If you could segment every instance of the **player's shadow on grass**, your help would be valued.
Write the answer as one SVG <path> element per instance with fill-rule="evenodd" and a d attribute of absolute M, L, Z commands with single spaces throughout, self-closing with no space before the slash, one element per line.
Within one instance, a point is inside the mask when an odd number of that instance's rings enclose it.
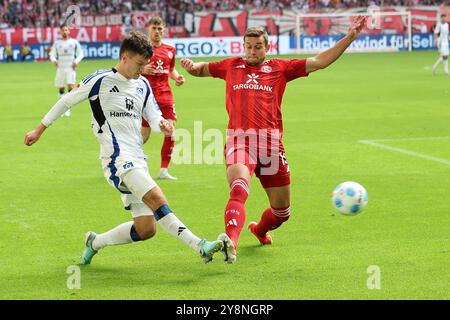
<path fill-rule="evenodd" d="M 250 259 L 254 261 L 264 261 L 268 259 L 273 259 L 276 255 L 275 251 L 277 251 L 276 249 L 271 246 L 264 246 L 259 244 L 256 244 L 252 245 L 244 245 L 239 247 L 238 256 L 238 264 L 240 260 L 246 259 Z"/>
<path fill-rule="evenodd" d="M 80 265 L 81 272 L 88 281 L 101 281 L 104 283 L 110 283 L 112 287 L 116 286 L 121 283 L 126 283 L 127 285 L 140 286 L 144 285 L 142 280 L 144 275 L 148 275 L 148 278 L 151 284 L 164 286 L 171 285 L 177 286 L 180 285 L 190 286 L 205 283 L 218 277 L 226 276 L 228 272 L 222 268 L 215 268 L 212 264 L 205 266 L 199 262 L 199 266 L 194 266 L 191 268 L 182 267 L 178 264 L 174 265 L 167 263 L 163 268 L 161 265 L 135 266 L 129 266 L 123 267 L 115 265 L 114 266 L 96 265 Z M 169 277 L 166 270 L 172 270 L 171 274 Z M 222 261 L 215 261 L 218 262 L 222 263 Z"/>

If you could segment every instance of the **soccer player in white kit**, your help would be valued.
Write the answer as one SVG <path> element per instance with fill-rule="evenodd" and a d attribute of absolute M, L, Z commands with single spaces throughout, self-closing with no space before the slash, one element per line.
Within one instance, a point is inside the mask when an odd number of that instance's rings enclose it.
<path fill-rule="evenodd" d="M 446 15 L 442 13 L 440 23 L 438 23 L 435 29 L 434 33 L 435 45 L 438 49 L 440 57 L 433 66 L 432 72 L 434 76 L 436 74 L 436 70 L 440 63 L 444 61 L 444 71 L 447 76 L 449 74 L 448 67 L 449 45 L 449 25 L 446 21 Z"/>
<path fill-rule="evenodd" d="M 26 134 L 24 143 L 29 146 L 38 141 L 43 132 L 67 110 L 84 100 L 88 99 L 92 110 L 92 130 L 100 144 L 100 154 L 104 175 L 109 184 L 120 192 L 125 208 L 132 211 L 133 221 L 126 222 L 104 233 L 98 235 L 91 231 L 86 234 L 86 246 L 81 258 L 81 264 L 90 264 L 92 257 L 104 247 L 149 239 L 156 234 L 156 221 L 165 230 L 185 243 L 200 254 L 205 263 L 211 261 L 214 253 L 222 249 L 223 245 L 221 241 L 207 241 L 196 236 L 176 217 L 169 207 L 165 196 L 149 174 L 145 155 L 143 151 L 143 138 L 141 134 L 142 117 L 149 123 L 153 131 L 169 134 L 173 133 L 173 128 L 167 120 L 162 117 L 148 81 L 140 75 L 153 53 L 151 45 L 146 36 L 138 32 L 133 32 L 121 42 L 120 59 L 115 68 L 98 71 L 84 78 L 77 88 L 62 97 L 45 116 L 38 127 Z"/>
<path fill-rule="evenodd" d="M 60 31 L 62 39 L 56 40 L 51 49 L 50 54 L 50 60 L 57 68 L 55 79 L 55 85 L 59 90 L 59 95 L 60 99 L 64 95 L 66 85 L 69 93 L 73 89 L 76 83 L 76 69 L 78 65 L 84 57 L 84 53 L 80 44 L 77 40 L 70 38 L 70 28 L 64 24 L 60 26 Z M 70 109 L 65 114 L 66 116 L 70 116 Z"/>

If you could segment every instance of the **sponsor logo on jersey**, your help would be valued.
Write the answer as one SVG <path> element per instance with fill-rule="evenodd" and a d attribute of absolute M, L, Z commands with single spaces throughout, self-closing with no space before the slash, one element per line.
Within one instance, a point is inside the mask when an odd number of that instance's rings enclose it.
<path fill-rule="evenodd" d="M 112 117 L 127 117 L 135 119 L 141 119 L 139 115 L 128 112 L 123 111 L 125 112 L 110 111 L 109 116 Z"/>
<path fill-rule="evenodd" d="M 155 62 L 151 62 L 150 66 L 153 68 L 153 74 L 168 74 L 169 72 L 169 70 L 165 70 L 164 67 L 164 61 L 160 59 L 158 59 L 155 65 Z"/>
<path fill-rule="evenodd" d="M 273 88 L 272 86 L 264 85 L 259 84 L 258 80 L 257 80 L 260 76 L 253 73 L 247 75 L 249 79 L 247 80 L 245 84 L 237 84 L 232 86 L 233 90 L 240 90 L 244 89 L 257 90 L 262 91 L 273 92 Z"/>
<path fill-rule="evenodd" d="M 251 83 L 258 84 L 258 81 L 255 79 L 259 78 L 259 75 L 252 74 L 248 74 L 250 75 L 247 75 L 249 79 L 249 81 L 248 79 L 246 83 L 248 83 L 246 84 Z"/>

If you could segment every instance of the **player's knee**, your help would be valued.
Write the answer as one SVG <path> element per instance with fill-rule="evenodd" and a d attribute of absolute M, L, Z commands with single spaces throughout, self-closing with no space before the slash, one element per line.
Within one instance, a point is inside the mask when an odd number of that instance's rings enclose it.
<path fill-rule="evenodd" d="M 146 204 L 153 210 L 155 210 L 159 208 L 163 205 L 167 204 L 167 200 L 159 187 L 155 187 L 149 191 L 145 194 L 142 200 Z"/>
<path fill-rule="evenodd" d="M 152 225 L 145 225 L 143 226 L 138 226 L 136 227 L 136 231 L 141 241 L 147 240 L 155 236 L 156 232 L 156 226 Z"/>

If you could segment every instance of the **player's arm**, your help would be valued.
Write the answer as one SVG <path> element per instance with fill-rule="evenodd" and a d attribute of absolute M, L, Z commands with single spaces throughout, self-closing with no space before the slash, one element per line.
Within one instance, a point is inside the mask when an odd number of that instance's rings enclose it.
<path fill-rule="evenodd" d="M 180 74 L 179 73 L 174 67 L 169 73 L 170 78 L 175 81 L 176 86 L 182 86 L 180 85 L 184 84 L 185 80 L 184 76 Z"/>
<path fill-rule="evenodd" d="M 355 19 L 350 28 L 346 36 L 342 39 L 336 43 L 336 45 L 329 49 L 322 52 L 315 56 L 311 58 L 307 58 L 306 65 L 306 72 L 309 73 L 313 72 L 317 70 L 326 68 L 338 59 L 350 45 L 359 35 L 366 24 L 367 17 L 360 16 Z"/>
<path fill-rule="evenodd" d="M 52 63 L 56 66 L 58 66 L 58 64 L 56 56 L 56 41 L 52 46 L 50 51 L 49 58 Z"/>
<path fill-rule="evenodd" d="M 144 120 L 148 123 L 152 131 L 160 133 L 162 132 L 166 135 L 172 135 L 173 131 L 173 127 L 167 120 L 162 117 L 162 114 L 152 92 L 149 87 L 150 92 L 147 100 L 147 104 L 144 106 L 142 115 Z M 142 128 L 141 133 L 142 135 Z"/>
<path fill-rule="evenodd" d="M 182 66 L 187 72 L 193 76 L 200 77 L 204 77 L 211 76 L 210 72 L 209 71 L 208 62 L 193 62 L 192 60 L 185 58 L 184 58 L 180 60 L 180 62 Z"/>
<path fill-rule="evenodd" d="M 84 57 L 84 53 L 81 46 L 79 42 L 77 40 L 76 45 L 76 57 L 73 63 L 73 68 L 75 69 Z"/>
<path fill-rule="evenodd" d="M 72 107 L 84 100 L 88 98 L 88 96 L 91 86 L 85 85 L 81 85 L 80 87 L 76 88 L 65 95 L 56 102 L 56 103 L 44 117 L 41 122 L 37 127 L 26 134 L 24 140 L 24 145 L 30 146 L 37 142 L 40 138 L 43 133 L 51 124 L 57 120 L 68 110 Z"/>

